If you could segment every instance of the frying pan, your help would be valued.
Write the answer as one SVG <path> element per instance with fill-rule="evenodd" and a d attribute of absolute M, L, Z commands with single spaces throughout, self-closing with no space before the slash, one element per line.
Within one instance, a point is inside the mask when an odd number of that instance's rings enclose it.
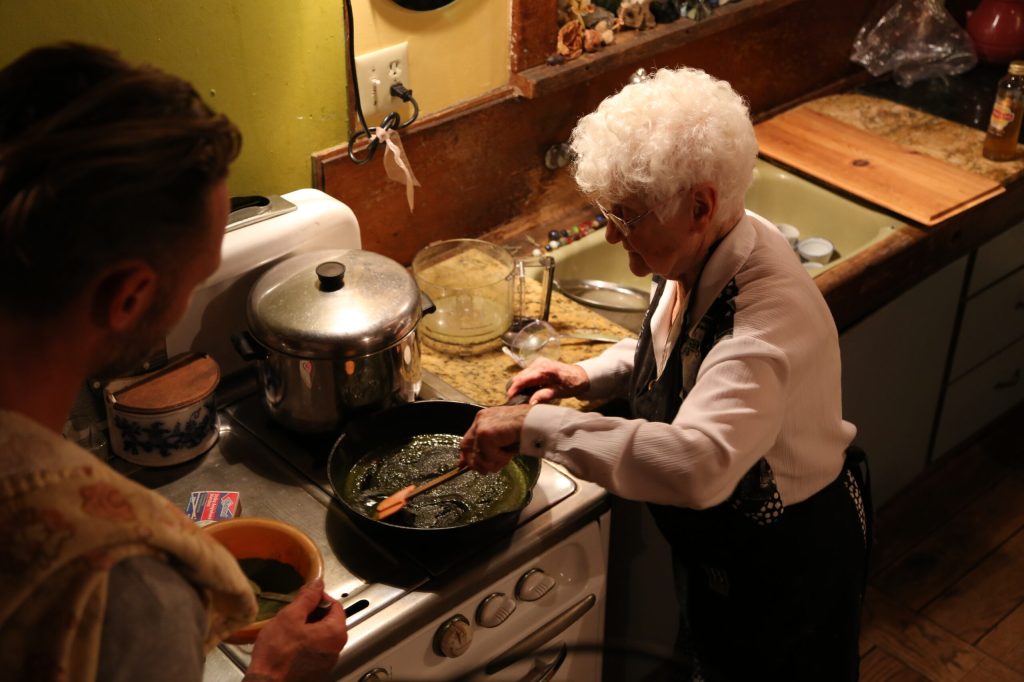
<path fill-rule="evenodd" d="M 462 541 L 488 536 L 492 537 L 515 527 L 520 513 L 530 503 L 533 489 L 540 474 L 541 462 L 536 458 L 519 455 L 507 465 L 520 467 L 526 479 L 526 494 L 518 507 L 477 520 L 459 525 L 430 528 L 420 528 L 403 525 L 394 517 L 383 520 L 372 519 L 361 511 L 366 506 L 350 491 L 346 490 L 346 478 L 354 466 L 365 456 L 381 449 L 401 446 L 416 436 L 432 434 L 464 434 L 469 428 L 481 406 L 452 401 L 430 400 L 404 404 L 383 410 L 365 419 L 351 422 L 333 446 L 328 462 L 328 477 L 335 495 L 347 515 L 363 530 L 373 535 L 404 541 Z"/>

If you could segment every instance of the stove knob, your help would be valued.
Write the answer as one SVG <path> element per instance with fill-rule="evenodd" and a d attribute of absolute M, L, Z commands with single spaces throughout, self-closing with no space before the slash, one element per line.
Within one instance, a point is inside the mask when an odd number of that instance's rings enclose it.
<path fill-rule="evenodd" d="M 435 634 L 433 643 L 435 652 L 440 656 L 455 658 L 460 656 L 467 651 L 472 641 L 473 635 L 472 626 L 465 617 L 460 614 L 454 616 L 440 626 Z"/>
<path fill-rule="evenodd" d="M 523 601 L 536 601 L 540 599 L 544 596 L 555 586 L 556 582 L 554 578 L 546 574 L 540 568 L 534 568 L 523 575 L 518 582 L 516 588 L 516 594 L 519 599 Z"/>
<path fill-rule="evenodd" d="M 477 610 L 476 619 L 478 624 L 484 627 L 492 628 L 502 624 L 514 611 L 516 607 L 516 600 L 505 593 L 493 593 L 483 600 Z"/>
<path fill-rule="evenodd" d="M 378 667 L 368 672 L 359 678 L 359 682 L 383 682 L 392 678 L 386 669 Z"/>

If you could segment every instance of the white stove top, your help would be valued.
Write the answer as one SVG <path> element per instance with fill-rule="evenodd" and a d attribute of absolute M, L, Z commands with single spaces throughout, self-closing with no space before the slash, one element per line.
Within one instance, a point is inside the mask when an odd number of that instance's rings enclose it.
<path fill-rule="evenodd" d="M 395 545 L 369 536 L 354 525 L 333 497 L 326 474 L 326 463 L 334 438 L 301 436 L 277 426 L 264 412 L 259 394 L 251 393 L 220 410 L 220 440 L 208 453 L 188 463 L 163 469 L 142 468 L 112 456 L 109 463 L 126 475 L 154 489 L 184 509 L 193 490 L 238 490 L 242 516 L 265 516 L 285 521 L 305 531 L 320 548 L 325 560 L 325 589 L 344 604 L 349 615 L 350 639 L 342 658 L 364 655 L 378 646 L 382 633 L 393 634 L 396 624 L 410 628 L 429 619 L 467 590 L 479 589 L 499 574 L 543 551 L 600 514 L 607 506 L 602 488 L 574 478 L 558 466 L 544 461 L 530 504 L 521 512 L 515 532 L 486 541 L 452 547 L 433 547 L 428 552 Z M 248 647 L 226 646 L 223 650 L 240 665 L 248 665 Z"/>

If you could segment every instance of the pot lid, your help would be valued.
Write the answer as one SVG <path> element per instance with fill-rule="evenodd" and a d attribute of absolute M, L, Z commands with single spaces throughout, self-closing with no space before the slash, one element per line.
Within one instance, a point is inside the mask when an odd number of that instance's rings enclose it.
<path fill-rule="evenodd" d="M 306 253 L 286 260 L 272 267 L 257 280 L 249 296 L 248 318 L 251 331 L 258 340 L 269 348 L 294 356 L 312 358 L 358 357 L 391 347 L 415 328 L 421 317 L 420 293 L 412 275 L 397 262 L 379 254 L 356 249 L 339 249 Z"/>

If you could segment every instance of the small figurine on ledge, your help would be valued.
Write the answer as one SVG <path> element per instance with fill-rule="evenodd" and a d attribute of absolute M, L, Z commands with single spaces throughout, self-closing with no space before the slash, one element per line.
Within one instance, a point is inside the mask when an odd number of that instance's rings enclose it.
<path fill-rule="evenodd" d="M 656 20 L 651 11 L 651 0 L 623 0 L 619 6 L 617 15 L 623 26 L 637 30 L 644 30 L 655 27 L 657 24 Z"/>
<path fill-rule="evenodd" d="M 557 46 L 558 54 L 565 60 L 574 59 L 584 52 L 593 52 L 614 41 L 614 32 L 618 27 L 618 22 L 613 14 L 606 9 L 596 6 L 588 0 L 559 0 L 558 13 L 560 27 Z"/>
<path fill-rule="evenodd" d="M 549 65 L 559 65 L 576 58 L 585 52 L 595 52 L 614 42 L 616 31 L 626 28 L 642 31 L 653 28 L 659 24 L 670 23 L 684 17 L 693 21 L 700 21 L 711 15 L 713 9 L 739 0 L 558 0 L 557 17 L 559 28 L 557 36 L 557 51 L 546 59 Z"/>

